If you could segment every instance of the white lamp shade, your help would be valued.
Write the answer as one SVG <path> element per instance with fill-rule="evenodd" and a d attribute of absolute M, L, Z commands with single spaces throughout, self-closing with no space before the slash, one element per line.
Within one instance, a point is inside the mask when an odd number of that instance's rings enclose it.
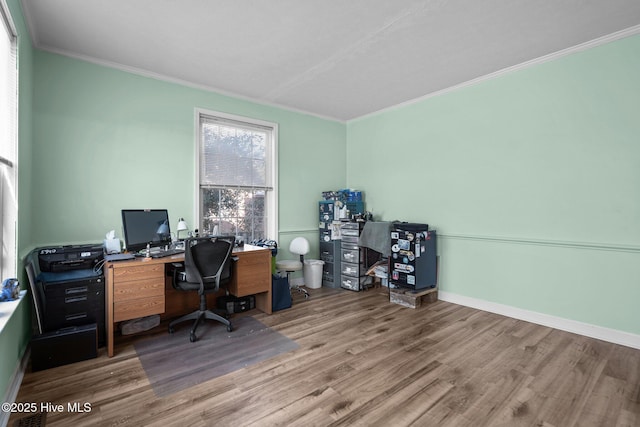
<path fill-rule="evenodd" d="M 183 218 L 180 218 L 177 225 L 177 231 L 183 231 L 188 230 L 188 226 L 187 225 Z"/>

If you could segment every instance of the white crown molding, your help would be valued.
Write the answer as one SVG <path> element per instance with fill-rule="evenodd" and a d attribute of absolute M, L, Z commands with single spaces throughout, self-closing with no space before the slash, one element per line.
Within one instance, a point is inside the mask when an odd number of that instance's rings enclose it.
<path fill-rule="evenodd" d="M 640 349 L 640 335 L 635 334 L 564 318 L 532 311 L 474 298 L 439 290 L 438 297 L 440 300 L 477 309 L 557 329 L 633 348 Z"/>
<path fill-rule="evenodd" d="M 441 95 L 467 87 L 517 71 L 558 59 L 569 55 L 583 51 L 609 43 L 625 38 L 640 34 L 640 24 L 632 27 L 612 33 L 578 45 L 571 47 L 546 55 L 487 74 L 450 87 L 427 94 L 423 96 L 388 107 L 347 121 L 348 122 L 355 121 L 398 109 L 421 102 L 427 99 Z"/>

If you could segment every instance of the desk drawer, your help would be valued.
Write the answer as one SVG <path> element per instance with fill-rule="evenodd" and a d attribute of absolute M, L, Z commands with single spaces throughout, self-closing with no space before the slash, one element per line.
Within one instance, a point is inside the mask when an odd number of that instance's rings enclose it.
<path fill-rule="evenodd" d="M 341 261 L 351 263 L 358 263 L 361 261 L 360 258 L 360 253 L 359 249 L 342 249 L 341 254 Z"/>
<path fill-rule="evenodd" d="M 165 304 L 164 295 L 150 297 L 123 301 L 114 303 L 114 322 L 116 322 L 143 317 L 155 314 L 162 314 L 165 310 Z"/>
<path fill-rule="evenodd" d="M 271 251 L 267 250 L 263 251 L 246 252 L 236 254 L 238 258 L 234 266 L 234 273 L 232 282 L 229 286 L 229 292 L 235 296 L 240 297 L 270 291 L 271 287 Z"/>
<path fill-rule="evenodd" d="M 156 263 L 155 264 L 143 265 L 135 265 L 116 268 L 113 269 L 113 278 L 115 283 L 153 279 L 159 279 L 163 282 L 165 267 L 163 263 Z"/>
<path fill-rule="evenodd" d="M 164 297 L 164 288 L 165 286 L 164 277 L 158 278 L 148 278 L 133 282 L 115 282 L 113 286 L 113 299 L 114 303 L 142 298 L 147 298 L 155 296 L 159 296 Z"/>
<path fill-rule="evenodd" d="M 341 270 L 342 275 L 345 276 L 359 277 L 360 273 L 360 269 L 358 264 L 346 263 L 342 263 Z"/>
<path fill-rule="evenodd" d="M 232 280 L 232 282 L 229 286 L 229 291 L 235 296 L 240 297 L 269 291 L 271 287 L 271 274 L 269 268 L 252 268 L 244 267 L 244 269 L 236 274 Z"/>
<path fill-rule="evenodd" d="M 259 251 L 236 254 L 232 254 L 237 257 L 237 261 L 235 262 L 238 268 L 241 269 L 248 267 L 257 265 L 264 266 L 265 262 L 270 265 L 271 251 Z"/>

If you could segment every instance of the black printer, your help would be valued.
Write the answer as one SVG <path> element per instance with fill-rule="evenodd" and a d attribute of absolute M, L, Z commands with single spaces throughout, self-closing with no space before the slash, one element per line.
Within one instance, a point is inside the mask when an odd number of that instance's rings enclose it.
<path fill-rule="evenodd" d="M 73 270 L 93 270 L 104 258 L 102 245 L 92 244 L 86 245 L 73 245 L 44 247 L 36 249 L 37 253 L 39 269 L 42 272 L 58 273 Z"/>

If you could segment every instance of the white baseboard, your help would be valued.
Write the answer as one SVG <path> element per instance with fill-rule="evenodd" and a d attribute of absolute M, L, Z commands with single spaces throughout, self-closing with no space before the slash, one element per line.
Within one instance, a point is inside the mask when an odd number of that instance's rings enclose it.
<path fill-rule="evenodd" d="M 20 362 L 17 365 L 8 388 L 5 394 L 3 402 L 14 403 L 19 391 L 30 356 L 30 347 L 27 347 Z M 7 426 L 11 412 L 0 411 L 0 426 L 4 427 Z"/>
<path fill-rule="evenodd" d="M 438 290 L 438 299 L 444 301 L 502 315 L 561 330 L 621 345 L 637 349 L 640 349 L 640 335 L 630 333 L 577 321 L 518 308 L 501 304 Z"/>

